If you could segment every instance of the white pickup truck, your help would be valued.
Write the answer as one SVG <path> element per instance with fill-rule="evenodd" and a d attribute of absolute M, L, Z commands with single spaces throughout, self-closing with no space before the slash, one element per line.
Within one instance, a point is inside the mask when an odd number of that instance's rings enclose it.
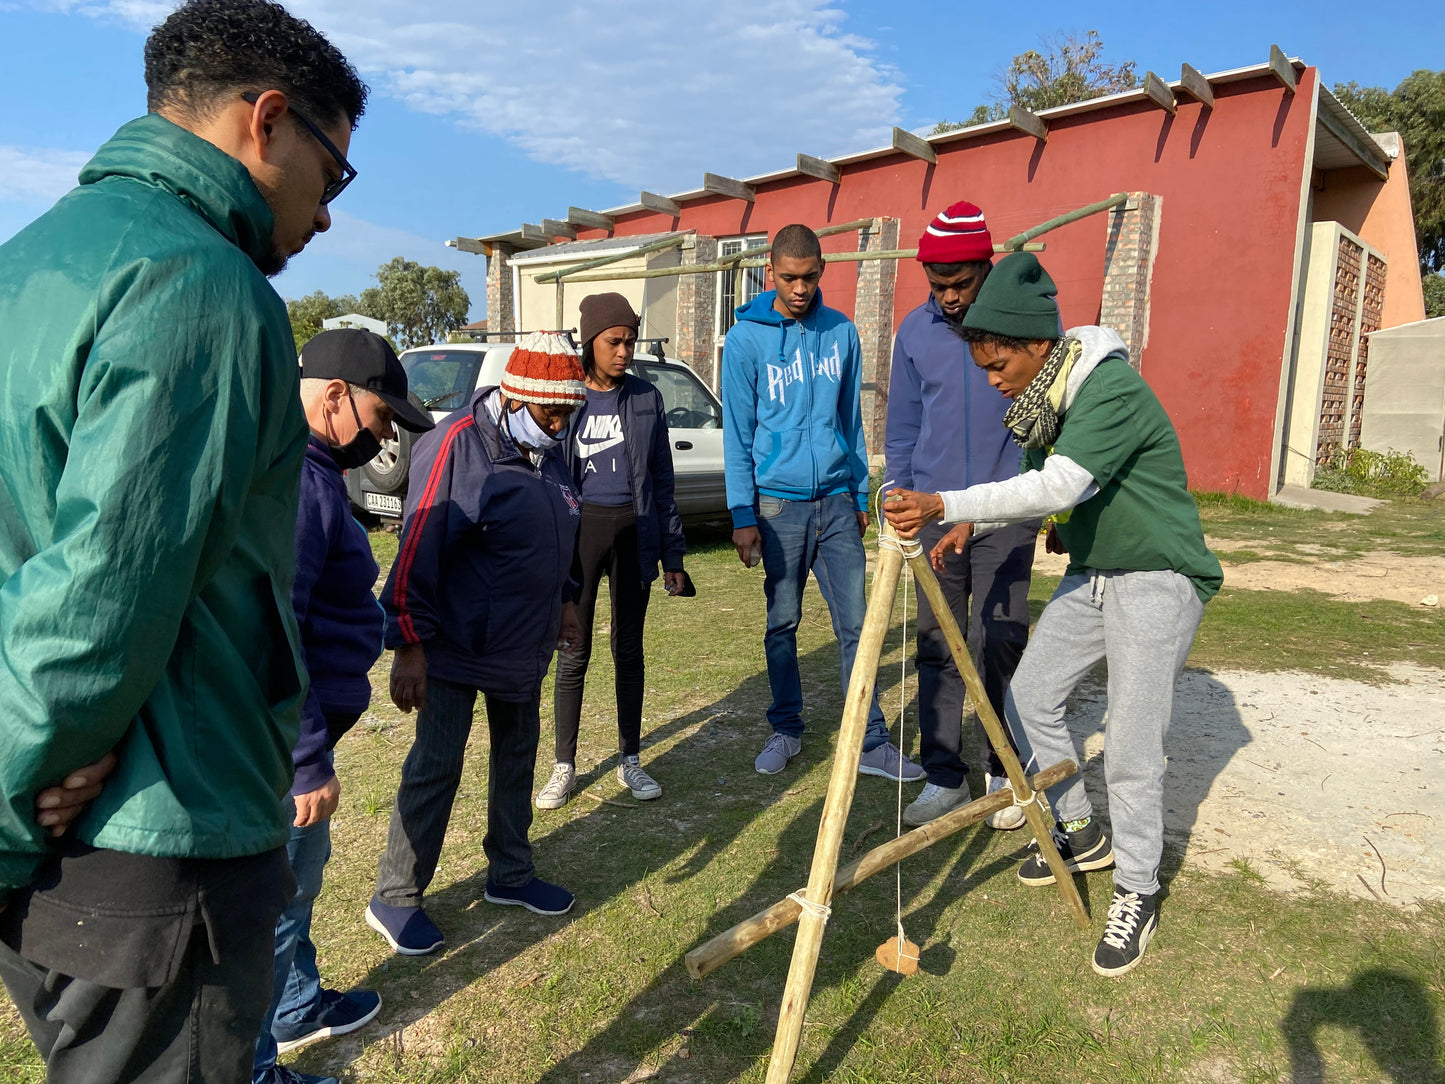
<path fill-rule="evenodd" d="M 656 386 L 662 396 L 674 461 L 676 501 L 684 521 L 697 522 L 726 517 L 726 505 L 722 451 L 722 415 L 720 403 L 687 365 L 664 357 L 659 342 L 656 353 L 637 353 L 629 372 Z M 498 384 L 515 342 L 447 343 L 415 348 L 401 354 L 412 398 L 438 420 L 465 404 L 477 387 Z M 385 442 L 380 454 L 361 468 L 347 472 L 346 484 L 352 503 L 362 511 L 388 520 L 402 517 L 413 435 L 401 430 L 397 440 Z"/>

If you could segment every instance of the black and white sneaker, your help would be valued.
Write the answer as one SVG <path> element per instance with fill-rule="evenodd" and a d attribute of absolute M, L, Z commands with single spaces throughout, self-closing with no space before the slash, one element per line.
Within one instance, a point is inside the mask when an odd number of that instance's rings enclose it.
<path fill-rule="evenodd" d="M 1082 827 L 1071 833 L 1058 824 L 1052 832 L 1053 839 L 1069 872 L 1086 872 L 1105 868 L 1113 864 L 1114 858 L 1109 834 L 1095 817 Z M 1030 886 L 1044 886 L 1054 884 L 1056 879 L 1035 839 L 1030 845 L 1030 852 L 1018 870 L 1019 879 Z"/>
<path fill-rule="evenodd" d="M 1109 909 L 1105 931 L 1095 951 L 1092 964 L 1096 973 L 1106 976 L 1120 976 L 1133 969 L 1141 960 L 1158 925 L 1156 896 L 1126 891 L 1116 886 Z"/>

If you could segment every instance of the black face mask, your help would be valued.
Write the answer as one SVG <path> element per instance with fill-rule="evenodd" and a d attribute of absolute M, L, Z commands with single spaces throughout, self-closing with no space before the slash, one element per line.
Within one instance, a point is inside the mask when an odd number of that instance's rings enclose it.
<path fill-rule="evenodd" d="M 331 456 L 340 468 L 344 470 L 356 469 L 377 456 L 382 449 L 381 443 L 373 433 L 361 423 L 353 397 L 348 390 L 348 395 L 358 430 L 357 434 L 344 445 L 328 445 Z"/>

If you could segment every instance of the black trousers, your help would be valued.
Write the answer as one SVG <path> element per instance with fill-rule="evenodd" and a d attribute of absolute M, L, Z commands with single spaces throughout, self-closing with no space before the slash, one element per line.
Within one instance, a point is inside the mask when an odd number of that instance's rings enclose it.
<path fill-rule="evenodd" d="M 651 584 L 642 581 L 639 559 L 637 527 L 631 506 L 583 506 L 577 550 L 582 591 L 577 606 L 583 636 L 578 643 L 559 653 L 554 690 L 554 715 L 556 734 L 556 761 L 575 764 L 585 678 L 591 657 L 596 599 L 602 577 L 607 576 L 612 609 L 610 639 L 615 671 L 615 684 L 620 752 L 623 756 L 639 754 L 645 677 L 643 635 Z"/>
<path fill-rule="evenodd" d="M 115 988 L 60 973 L 26 959 L 0 942 L 0 975 L 44 1062 L 48 1084 L 129 1084 L 247 1084 L 251 1083 L 256 1040 L 271 994 L 271 974 L 275 940 L 274 921 L 269 929 L 261 926 L 227 937 L 226 949 L 215 959 L 206 927 L 197 923 L 175 974 L 164 985 Z"/>
<path fill-rule="evenodd" d="M 947 553 L 944 571 L 936 574 L 953 616 L 965 634 L 972 658 L 981 675 L 988 700 L 1002 721 L 1004 696 L 1028 640 L 1029 619 L 1028 594 L 1038 523 L 1008 525 L 970 540 L 963 554 Z M 919 717 L 922 764 L 932 784 L 952 788 L 962 786 L 968 769 L 963 749 L 962 716 L 965 694 L 963 682 L 931 606 L 919 588 L 916 592 L 918 602 L 916 662 L 919 686 Z M 1004 774 L 980 723 L 976 727 L 977 748 L 990 775 Z M 927 553 L 949 529 L 934 523 L 921 530 L 919 538 Z"/>
<path fill-rule="evenodd" d="M 419 907 L 434 875 L 460 780 L 478 689 L 429 676 L 424 706 L 418 714 L 415 740 L 402 768 L 402 779 L 391 816 L 387 845 L 380 859 L 376 895 L 390 906 Z M 509 888 L 527 884 L 535 874 L 528 834 L 532 820 L 532 791 L 539 734 L 539 698 L 523 703 L 501 700 L 487 694 L 485 702 L 490 741 L 488 792 L 488 827 L 482 843 L 489 865 L 488 882 Z"/>

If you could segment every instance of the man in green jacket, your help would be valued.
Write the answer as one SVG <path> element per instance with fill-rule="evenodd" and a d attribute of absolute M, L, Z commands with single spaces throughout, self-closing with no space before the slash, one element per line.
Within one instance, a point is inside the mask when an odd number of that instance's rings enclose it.
<path fill-rule="evenodd" d="M 346 59 L 309 25 L 267 0 L 191 0 L 156 28 L 144 47 L 149 114 L 124 125 L 81 171 L 79 186 L 0 249 L 0 712 L 0 973 L 46 1063 L 48 1081 L 249 1081 L 255 1038 L 268 1001 L 275 920 L 295 887 L 287 867 L 284 807 L 305 682 L 290 599 L 299 472 L 307 441 L 294 346 L 284 305 L 266 280 L 331 223 L 326 205 L 355 174 L 344 158 L 367 91 Z M 35 822 L 37 796 L 113 750 L 116 766 L 93 802 L 59 838 Z"/>

